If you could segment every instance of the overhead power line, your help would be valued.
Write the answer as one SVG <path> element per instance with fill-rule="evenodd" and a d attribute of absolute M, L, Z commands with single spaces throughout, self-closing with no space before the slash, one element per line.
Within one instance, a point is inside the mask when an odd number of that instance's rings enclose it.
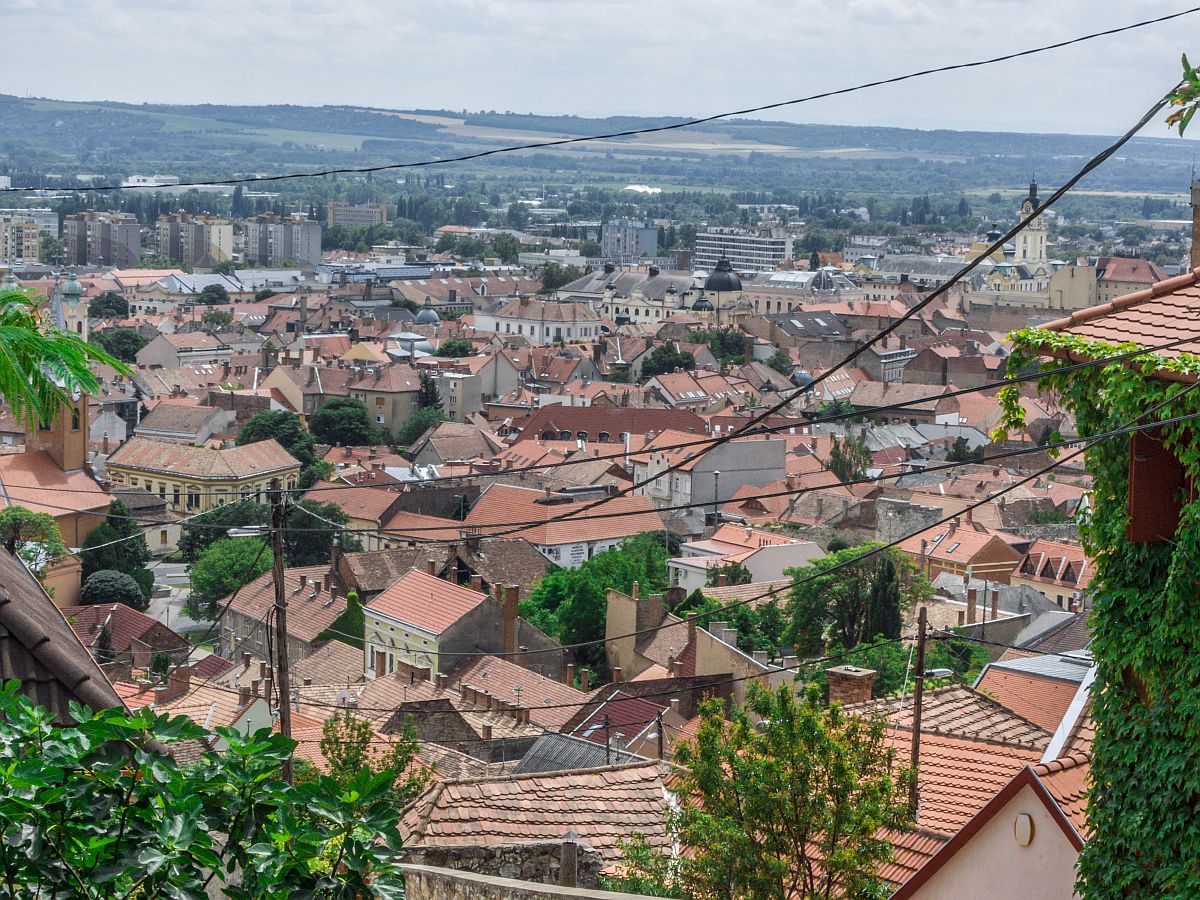
<path fill-rule="evenodd" d="M 364 167 L 340 167 L 308 172 L 181 181 L 170 187 L 202 187 L 273 182 L 336 175 L 366 174 L 385 171 L 430 167 L 477 160 L 496 155 L 646 135 L 686 128 L 726 119 L 770 111 L 939 74 L 982 67 L 1038 54 L 1162 23 L 1200 12 L 1200 7 L 1192 7 L 1180 11 L 1035 47 L 977 60 L 934 67 L 787 100 L 773 102 L 662 125 L 618 131 L 597 135 L 573 137 L 511 145 L 450 157 L 430 159 L 406 163 L 393 163 Z M 132 185 L 108 184 L 77 189 L 81 191 L 107 192 L 132 189 Z M 31 187 L 0 188 L 0 193 L 27 192 Z"/>

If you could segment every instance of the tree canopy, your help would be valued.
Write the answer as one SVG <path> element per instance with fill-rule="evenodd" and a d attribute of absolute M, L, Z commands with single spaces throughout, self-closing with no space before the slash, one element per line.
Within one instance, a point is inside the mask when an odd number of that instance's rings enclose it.
<path fill-rule="evenodd" d="M 553 262 L 546 265 L 542 272 L 542 285 L 539 293 L 550 293 L 580 278 L 584 274 L 582 270 L 574 266 L 564 266 Z"/>
<path fill-rule="evenodd" d="M 106 291 L 89 302 L 88 309 L 88 317 L 96 319 L 119 318 L 127 318 L 129 314 L 129 305 L 127 300 L 119 293 L 111 291 Z"/>
<path fill-rule="evenodd" d="M 84 605 L 118 603 L 143 611 L 148 608 L 148 602 L 137 582 L 126 573 L 113 570 L 102 570 L 94 573 L 84 582 L 79 597 L 79 602 Z"/>
<path fill-rule="evenodd" d="M 288 508 L 285 521 L 284 542 L 284 554 L 288 566 L 308 566 L 328 563 L 331 558 L 333 543 L 336 537 L 340 549 L 345 552 L 362 551 L 362 542 L 353 534 L 342 529 L 350 523 L 346 513 L 337 505 L 309 499 L 303 500 Z"/>
<path fill-rule="evenodd" d="M 326 444 L 346 446 L 361 446 L 378 444 L 383 439 L 380 431 L 372 421 L 365 404 L 354 398 L 335 397 L 327 401 L 309 420 L 309 429 L 314 438 Z"/>
<path fill-rule="evenodd" d="M 401 900 L 404 884 L 396 859 L 399 806 L 395 800 L 395 774 L 386 768 L 340 771 L 337 778 L 312 772 L 300 783 L 288 786 L 277 774 L 297 743 L 263 729 L 247 737 L 231 727 L 215 729 L 225 749 L 204 752 L 198 762 L 181 766 L 162 747 L 205 739 L 208 733 L 185 717 L 158 716 L 149 706 L 130 714 L 119 708 L 94 712 L 73 704 L 74 723 L 62 727 L 20 692 L 20 682 L 10 681 L 0 689 L 0 746 L 6 747 L 0 789 L 0 866 L 7 895 L 15 897 L 59 896 L 93 900 L 134 897 L 204 898 L 209 891 L 233 898 L 347 897 Z"/>
<path fill-rule="evenodd" d="M 426 407 L 415 412 L 407 419 L 397 434 L 396 440 L 401 447 L 410 447 L 430 428 L 437 424 L 448 420 L 446 415 L 439 409 L 431 407 Z"/>
<path fill-rule="evenodd" d="M 218 539 L 205 549 L 190 568 L 191 590 L 186 605 L 188 615 L 196 619 L 212 620 L 218 615 L 220 601 L 245 584 L 267 571 L 271 567 L 272 556 L 264 541 L 256 536 Z"/>
<path fill-rule="evenodd" d="M 199 302 L 208 305 L 220 305 L 229 303 L 229 295 L 227 290 L 223 285 L 213 283 L 205 286 L 201 291 L 199 297 Z"/>
<path fill-rule="evenodd" d="M 9 554 L 20 556 L 35 574 L 42 576 L 47 563 L 66 554 L 67 548 L 62 538 L 58 524 L 50 513 L 35 513 L 24 507 L 14 505 L 0 509 L 0 538 Z"/>
<path fill-rule="evenodd" d="M 816 688 L 798 697 L 792 684 L 782 684 L 773 690 L 751 683 L 745 706 L 727 709 L 720 700 L 705 701 L 697 737 L 676 747 L 677 783 L 673 792 L 679 804 L 668 813 L 668 826 L 681 847 L 673 859 L 648 852 L 644 839 L 626 846 L 626 874 L 608 886 L 620 890 L 651 889 L 659 895 L 695 898 L 756 898 L 774 900 L 838 896 L 857 897 L 883 896 L 879 866 L 891 858 L 892 846 L 882 832 L 911 823 L 907 792 L 911 772 L 893 772 L 894 752 L 887 747 L 883 722 L 843 714 L 837 706 L 825 707 Z"/>
<path fill-rule="evenodd" d="M 259 413 L 247 420 L 238 433 L 236 443 L 240 446 L 268 439 L 274 439 L 303 466 L 308 466 L 315 460 L 313 435 L 305 428 L 299 416 L 289 411 L 279 410 Z"/>
<path fill-rule="evenodd" d="M 461 358 L 475 355 L 475 350 L 473 344 L 468 340 L 464 338 L 451 338 L 442 342 L 439 346 L 437 351 L 437 355 L 443 357 Z"/>
<path fill-rule="evenodd" d="M 858 435 L 848 434 L 843 438 L 833 437 L 827 467 L 843 482 L 859 480 L 865 477 L 866 471 L 872 464 L 872 458 L 864 438 Z"/>
<path fill-rule="evenodd" d="M 678 350 L 674 345 L 668 343 L 656 347 L 643 362 L 641 368 L 641 376 L 644 381 L 659 375 L 681 370 L 695 370 L 695 360 L 691 353 Z"/>
<path fill-rule="evenodd" d="M 137 353 L 148 343 L 148 339 L 132 328 L 121 327 L 93 333 L 89 336 L 90 343 L 123 362 L 130 363 L 135 362 Z"/>

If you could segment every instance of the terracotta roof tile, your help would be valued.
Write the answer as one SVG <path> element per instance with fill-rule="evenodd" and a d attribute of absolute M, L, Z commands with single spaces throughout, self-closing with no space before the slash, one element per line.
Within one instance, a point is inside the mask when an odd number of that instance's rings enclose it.
<path fill-rule="evenodd" d="M 109 467 L 122 466 L 143 470 L 202 478 L 244 478 L 273 473 L 283 473 L 290 469 L 299 469 L 299 463 L 280 445 L 273 439 L 221 450 L 196 447 L 135 436 L 120 446 L 108 459 Z"/>
<path fill-rule="evenodd" d="M 546 546 L 609 539 L 617 539 L 645 532 L 663 531 L 663 521 L 645 496 L 614 496 L 593 514 L 587 513 L 559 521 L 549 521 L 595 501 L 585 500 L 549 504 L 537 502 L 545 497 L 544 491 L 496 483 L 492 483 L 483 491 L 465 520 L 465 525 L 477 527 L 482 534 L 509 529 L 502 523 L 525 522 L 535 523 L 516 533 L 532 543 Z"/>
<path fill-rule="evenodd" d="M 1078 690 L 1078 682 L 1048 678 L 1032 673 L 1013 671 L 993 665 L 986 669 L 976 686 L 981 691 L 993 697 L 1001 704 L 1046 729 L 1055 730 L 1061 722 Z"/>
<path fill-rule="evenodd" d="M 369 601 L 364 608 L 436 635 L 440 634 L 447 628 L 488 598 L 486 594 L 471 590 L 414 569 L 410 571 L 380 594 Z"/>
<path fill-rule="evenodd" d="M 922 707 L 922 731 L 1043 750 L 1048 745 L 1052 735 L 1048 730 L 1016 714 L 991 698 L 964 685 L 950 685 L 925 692 Z M 845 712 L 884 719 L 889 725 L 912 729 L 914 695 L 906 694 L 845 706 Z"/>
<path fill-rule="evenodd" d="M 662 763 L 651 762 L 584 770 L 445 782 L 434 786 L 406 809 L 400 824 L 400 835 L 408 846 L 475 846 L 540 841 L 559 841 L 568 830 L 602 854 L 609 869 L 623 858 L 618 843 L 641 833 L 654 849 L 665 852 L 671 844 L 664 825 L 667 797 Z"/>
<path fill-rule="evenodd" d="M 920 770 L 918 779 L 920 803 L 916 826 L 939 834 L 953 835 L 1025 766 L 1039 761 L 1042 752 L 1035 749 L 960 738 L 922 731 L 920 743 Z M 911 745 L 911 731 L 903 728 L 888 728 L 884 741 L 897 752 L 897 766 L 906 765 Z"/>
<path fill-rule="evenodd" d="M 529 709 L 529 718 L 532 723 L 551 730 L 560 730 L 577 711 L 577 707 L 563 706 L 572 703 L 584 704 L 588 695 L 567 685 L 489 654 L 465 660 L 454 667 L 449 674 L 449 685 L 454 688 L 461 684 L 467 684 L 476 689 L 488 689 L 496 696 L 515 702 L 519 699 L 521 706 Z M 559 708 L 542 709 L 545 705 Z M 519 694 L 515 689 L 520 686 Z"/>
<path fill-rule="evenodd" d="M 285 590 L 288 601 L 288 634 L 304 643 L 313 642 L 347 608 L 343 590 L 335 597 L 323 588 L 323 578 L 329 571 L 329 565 L 290 568 L 285 570 Z M 230 609 L 256 621 L 263 619 L 275 602 L 273 576 L 269 571 L 246 585 L 229 601 Z"/>
<path fill-rule="evenodd" d="M 1085 753 L 1076 753 L 1047 763 L 1034 766 L 1033 771 L 1084 840 L 1089 836 L 1087 816 L 1087 794 L 1090 769 L 1090 757 Z"/>

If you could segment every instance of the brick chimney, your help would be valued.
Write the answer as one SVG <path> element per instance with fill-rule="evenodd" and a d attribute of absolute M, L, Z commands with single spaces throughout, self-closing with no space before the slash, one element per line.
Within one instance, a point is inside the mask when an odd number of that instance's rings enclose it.
<path fill-rule="evenodd" d="M 166 685 L 160 685 L 155 691 L 154 703 L 157 705 L 177 699 L 187 694 L 190 688 L 190 668 L 186 666 L 178 666 L 170 672 Z"/>
<path fill-rule="evenodd" d="M 991 617 L 994 621 L 998 618 L 999 606 L 999 590 L 998 586 L 993 586 L 991 593 Z"/>
<path fill-rule="evenodd" d="M 585 693 L 589 691 L 590 687 L 590 669 L 585 668 L 580 671 L 580 690 Z"/>
<path fill-rule="evenodd" d="M 502 650 L 507 656 L 517 653 L 517 624 L 520 588 L 516 585 L 508 585 L 503 588 L 502 621 Z"/>
<path fill-rule="evenodd" d="M 1200 180 L 1193 180 L 1191 186 L 1192 228 L 1192 239 L 1189 260 L 1190 266 L 1194 269 L 1200 267 Z"/>
<path fill-rule="evenodd" d="M 829 701 L 845 704 L 853 704 L 865 702 L 872 698 L 873 685 L 877 674 L 875 670 L 861 668 L 849 665 L 844 665 L 827 669 L 826 673 L 829 689 Z"/>
<path fill-rule="evenodd" d="M 574 686 L 575 667 L 575 663 L 567 663 L 565 669 L 565 683 L 569 686 Z"/>
<path fill-rule="evenodd" d="M 967 593 L 967 624 L 974 624 L 977 619 L 977 610 L 978 592 L 976 588 L 968 588 Z"/>

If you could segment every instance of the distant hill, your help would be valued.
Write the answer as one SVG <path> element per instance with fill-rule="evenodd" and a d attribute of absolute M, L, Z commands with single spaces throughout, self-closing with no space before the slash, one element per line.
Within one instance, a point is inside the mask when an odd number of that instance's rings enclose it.
<path fill-rule="evenodd" d="M 126 104 L 113 102 L 70 102 L 0 95 L 0 172 L 42 174 L 121 176 L 136 173 L 167 172 L 187 177 L 212 177 L 246 172 L 272 174 L 329 166 L 360 166 L 454 156 L 505 145 L 601 134 L 680 123 L 682 118 L 540 116 L 509 113 L 343 107 Z M 467 165 L 468 170 L 497 177 L 552 178 L 557 181 L 600 182 L 628 179 L 677 186 L 754 190 L 789 188 L 913 194 L 975 191 L 1017 187 L 1035 173 L 1043 183 L 1056 184 L 1110 141 L 1104 137 L 818 125 L 735 119 L 649 135 L 496 156 Z M 1187 189 L 1195 145 L 1168 137 L 1135 138 L 1121 155 L 1087 180 L 1093 190 L 1178 193 Z"/>

